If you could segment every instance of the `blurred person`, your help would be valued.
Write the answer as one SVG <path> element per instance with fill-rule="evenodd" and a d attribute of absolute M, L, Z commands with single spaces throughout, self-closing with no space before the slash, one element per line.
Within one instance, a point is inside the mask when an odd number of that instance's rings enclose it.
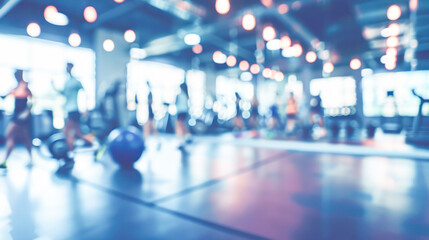
<path fill-rule="evenodd" d="M 254 96 L 251 103 L 251 113 L 249 121 L 249 127 L 252 129 L 256 129 L 259 127 L 258 124 L 259 110 L 258 112 L 259 104 L 259 103 L 256 96 Z"/>
<path fill-rule="evenodd" d="M 67 79 L 65 83 L 64 88 L 62 91 L 57 90 L 53 84 L 54 89 L 64 96 L 66 100 L 64 106 L 64 108 L 67 113 L 67 117 L 65 125 L 64 130 L 69 151 L 70 156 L 66 159 L 68 163 L 73 163 L 73 151 L 75 147 L 75 143 L 76 139 L 81 139 L 85 141 L 85 144 L 90 145 L 92 144 L 92 140 L 89 136 L 85 136 L 81 131 L 80 127 L 81 115 L 78 104 L 78 96 L 79 92 L 84 90 L 82 85 L 80 81 L 75 78 L 72 73 L 72 70 L 74 66 L 72 63 L 67 63 L 66 69 L 67 73 Z"/>
<path fill-rule="evenodd" d="M 177 116 L 176 126 L 175 129 L 176 135 L 179 139 L 179 149 L 184 151 L 185 143 L 190 143 L 191 141 L 191 136 L 189 131 L 186 125 L 186 121 L 188 117 L 188 113 L 189 109 L 188 102 L 189 99 L 188 88 L 185 82 L 180 85 L 180 92 L 177 96 L 176 100 Z"/>
<path fill-rule="evenodd" d="M 310 123 L 312 126 L 316 124 L 317 124 L 322 128 L 324 128 L 324 112 L 322 106 L 322 100 L 320 96 L 320 94 L 317 94 L 319 95 L 313 97 L 310 102 L 310 110 L 311 108 L 310 115 Z"/>
<path fill-rule="evenodd" d="M 236 92 L 235 94 L 236 98 L 236 104 L 235 102 L 236 108 L 236 114 L 234 118 L 234 128 L 238 130 L 243 130 L 244 128 L 244 122 L 242 117 L 242 113 L 240 105 L 241 99 L 240 95 Z"/>
<path fill-rule="evenodd" d="M 280 117 L 278 105 L 278 94 L 276 98 L 276 99 L 269 109 L 270 111 L 270 117 L 267 124 L 269 129 L 273 130 L 277 130 L 281 129 Z"/>
<path fill-rule="evenodd" d="M 32 151 L 31 128 L 31 108 L 29 104 L 32 97 L 32 93 L 28 87 L 28 83 L 23 79 L 23 70 L 18 69 L 15 73 L 15 77 L 19 85 L 6 96 L 13 96 L 15 99 L 15 106 L 13 114 L 12 120 L 7 129 L 6 136 L 6 155 L 4 161 L 0 164 L 0 168 L 7 169 L 7 161 L 10 155 L 16 144 L 18 138 L 21 138 L 23 140 L 29 154 L 30 159 L 29 160 L 28 166 L 31 167 L 33 163 L 32 158 Z"/>
<path fill-rule="evenodd" d="M 154 114 L 152 104 L 153 106 L 153 98 L 152 93 L 150 89 L 149 83 L 148 82 L 149 90 L 147 102 L 148 110 L 148 119 L 146 123 L 144 124 L 143 128 L 144 134 L 144 138 L 147 139 L 153 132 L 157 137 L 159 134 L 155 126 L 154 119 L 155 115 Z"/>
<path fill-rule="evenodd" d="M 288 102 L 286 108 L 287 119 L 286 130 L 287 133 L 292 133 L 295 129 L 298 111 L 298 105 L 293 92 L 290 92 L 290 97 L 289 95 Z"/>

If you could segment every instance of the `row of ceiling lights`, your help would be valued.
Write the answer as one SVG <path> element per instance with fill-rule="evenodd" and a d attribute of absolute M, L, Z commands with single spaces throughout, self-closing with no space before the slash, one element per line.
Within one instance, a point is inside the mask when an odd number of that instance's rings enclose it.
<path fill-rule="evenodd" d="M 59 11 L 55 6 L 47 6 L 44 11 L 44 17 L 46 21 L 54 25 L 63 26 L 67 26 L 69 21 L 67 16 Z M 83 16 L 85 20 L 89 23 L 93 23 L 97 20 L 98 16 L 96 9 L 92 6 L 87 6 L 83 12 Z M 32 22 L 27 27 L 27 34 L 32 37 L 38 37 L 41 33 L 41 28 L 39 24 Z M 70 46 L 75 47 L 80 46 L 81 42 L 81 36 L 77 33 L 70 33 L 68 40 Z M 124 34 L 124 38 L 126 42 L 133 43 L 136 39 L 136 33 L 132 30 L 127 30 Z M 105 51 L 109 52 L 114 51 L 115 45 L 112 39 L 107 39 L 103 41 L 103 47 Z M 114 0 L 114 2 L 119 3 L 123 3 L 125 0 Z"/>
<path fill-rule="evenodd" d="M 300 57 L 304 51 L 302 47 L 298 42 L 292 45 L 292 41 L 289 36 L 285 35 L 278 39 L 276 39 L 277 33 L 274 27 L 270 25 L 263 27 L 262 37 L 267 43 L 266 45 L 269 50 L 278 50 L 282 49 L 282 55 L 285 57 Z M 255 29 L 257 22 L 255 16 L 249 12 L 244 14 L 241 20 L 243 29 L 247 31 L 251 31 Z M 229 0 L 217 0 L 215 7 L 217 12 L 223 15 L 228 13 L 230 9 L 230 4 Z M 310 50 L 306 53 L 305 58 L 308 63 L 312 63 L 317 62 L 318 56 L 315 52 Z M 236 64 L 230 64 L 229 65 L 225 54 L 220 58 L 215 60 L 215 56 L 222 56 L 216 51 L 212 59 L 217 63 L 227 63 L 228 66 L 232 67 Z M 362 65 L 361 60 L 357 58 L 353 58 L 350 62 L 350 68 L 354 70 L 360 69 Z M 326 62 L 323 67 L 323 71 L 326 73 L 332 73 L 334 70 L 334 64 L 331 62 Z M 280 14 L 286 14 L 289 10 L 289 6 L 286 4 L 280 4 L 277 9 Z M 273 7 L 273 0 L 261 0 L 262 4 L 267 7 Z M 292 4 L 301 6 L 300 1 L 296 1 Z M 264 69 L 267 77 L 270 69 Z M 222 59 L 226 61 L 218 61 Z M 256 70 L 255 66 L 254 70 Z"/>

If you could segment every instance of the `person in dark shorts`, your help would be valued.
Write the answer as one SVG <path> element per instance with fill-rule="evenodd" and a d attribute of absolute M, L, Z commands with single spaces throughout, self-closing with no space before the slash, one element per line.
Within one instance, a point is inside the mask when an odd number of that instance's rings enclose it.
<path fill-rule="evenodd" d="M 189 97 L 188 90 L 186 83 L 182 83 L 180 86 L 180 92 L 177 96 L 176 101 L 177 114 L 176 129 L 175 128 L 176 135 L 179 139 L 179 149 L 183 150 L 186 142 L 191 142 L 190 135 L 190 133 L 186 125 L 186 121 L 188 114 L 189 109 L 188 104 Z"/>
<path fill-rule="evenodd" d="M 64 135 L 65 133 L 68 148 L 71 155 L 75 147 L 74 144 L 76 139 L 79 138 L 85 141 L 85 143 L 89 145 L 92 144 L 92 140 L 88 137 L 83 134 L 80 129 L 80 124 L 81 114 L 79 110 L 78 103 L 78 96 L 79 92 L 84 89 L 81 82 L 76 79 L 72 74 L 72 70 L 74 66 L 72 63 L 67 63 L 66 72 L 67 70 L 67 79 L 65 83 L 63 91 L 56 90 L 66 98 L 64 108 L 67 113 L 67 117 L 64 129 Z M 73 157 L 74 156 L 70 155 L 68 161 L 73 163 Z"/>
<path fill-rule="evenodd" d="M 5 160 L 0 164 L 0 168 L 7 168 L 7 161 L 10 155 L 16 144 L 18 138 L 22 139 L 29 153 L 30 159 L 28 166 L 32 166 L 32 154 L 31 125 L 31 109 L 28 104 L 31 99 L 32 94 L 28 87 L 28 83 L 24 81 L 23 76 L 23 70 L 16 70 L 15 77 L 18 82 L 18 86 L 9 93 L 8 96 L 13 96 L 15 99 L 15 107 L 11 123 L 9 124 L 6 135 L 6 153 Z"/>

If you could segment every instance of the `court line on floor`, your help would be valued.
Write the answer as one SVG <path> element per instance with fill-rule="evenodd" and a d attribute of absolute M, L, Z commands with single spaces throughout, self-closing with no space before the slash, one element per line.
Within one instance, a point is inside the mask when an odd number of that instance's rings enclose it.
<path fill-rule="evenodd" d="M 236 146 L 242 146 L 291 151 L 313 153 L 339 154 L 343 155 L 364 156 L 377 156 L 393 158 L 400 158 L 429 161 L 429 150 L 412 148 L 406 150 L 394 149 L 378 149 L 373 147 L 361 146 L 354 146 L 342 144 L 325 143 L 317 142 L 307 142 L 284 140 L 254 139 L 231 139 L 231 138 L 220 140 L 213 137 L 211 138 L 202 138 L 197 141 L 200 142 L 206 142 L 235 145 Z"/>
<path fill-rule="evenodd" d="M 268 240 L 269 238 L 264 237 L 254 234 L 243 231 L 223 225 L 212 222 L 189 215 L 176 211 L 160 206 L 152 202 L 145 201 L 139 198 L 134 197 L 129 195 L 91 182 L 83 179 L 78 178 L 74 176 L 70 176 L 62 179 L 68 179 L 73 182 L 79 184 L 83 184 L 90 187 L 100 191 L 122 199 L 131 202 L 162 212 L 193 222 L 197 224 L 212 228 L 213 229 L 248 239 L 263 240 Z"/>
<path fill-rule="evenodd" d="M 270 157 L 263 159 L 265 160 L 260 160 L 255 163 L 227 174 L 219 178 L 210 180 L 200 184 L 187 188 L 175 193 L 150 201 L 155 204 L 159 204 L 181 196 L 186 195 L 192 192 L 197 191 L 204 188 L 209 187 L 227 180 L 238 175 L 249 172 L 258 168 L 280 160 L 280 157 L 287 155 L 287 152 L 282 152 Z"/>

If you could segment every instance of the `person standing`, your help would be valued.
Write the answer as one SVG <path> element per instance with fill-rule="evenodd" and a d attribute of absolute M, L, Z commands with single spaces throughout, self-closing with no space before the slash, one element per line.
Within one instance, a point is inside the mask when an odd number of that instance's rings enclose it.
<path fill-rule="evenodd" d="M 19 137 L 23 140 L 29 154 L 30 158 L 28 165 L 31 167 L 33 163 L 32 160 L 32 151 L 31 128 L 31 108 L 29 105 L 32 95 L 31 91 L 28 87 L 28 83 L 23 79 L 23 70 L 18 69 L 15 73 L 15 77 L 19 85 L 9 93 L 8 96 L 13 96 L 15 99 L 15 106 L 12 121 L 9 125 L 7 129 L 6 136 L 6 155 L 4 161 L 0 164 L 0 168 L 7 169 L 7 161 L 9 158 L 11 153 L 14 148 Z"/>
<path fill-rule="evenodd" d="M 180 92 L 177 96 L 176 100 L 177 116 L 176 126 L 175 131 L 177 136 L 179 140 L 179 148 L 180 150 L 184 150 L 185 143 L 191 141 L 190 138 L 190 133 L 186 125 L 186 120 L 188 116 L 189 107 L 188 104 L 189 97 L 188 90 L 186 83 L 182 83 L 180 86 Z"/>
<path fill-rule="evenodd" d="M 235 104 L 236 108 L 236 114 L 234 118 L 234 128 L 238 130 L 244 130 L 244 122 L 242 117 L 242 113 L 240 105 L 241 99 L 240 95 L 236 92 L 235 94 L 236 98 Z"/>
<path fill-rule="evenodd" d="M 290 97 L 289 95 L 288 103 L 286 109 L 287 118 L 286 131 L 288 133 L 292 133 L 295 129 L 296 122 L 297 118 L 298 110 L 298 105 L 293 92 L 290 92 Z"/>
<path fill-rule="evenodd" d="M 157 130 L 155 126 L 154 119 L 155 115 L 154 114 L 152 104 L 153 106 L 153 98 L 152 93 L 149 89 L 147 104 L 148 108 L 148 119 L 146 123 L 144 124 L 143 128 L 144 134 L 144 138 L 146 139 L 153 133 L 157 136 L 159 135 Z"/>

